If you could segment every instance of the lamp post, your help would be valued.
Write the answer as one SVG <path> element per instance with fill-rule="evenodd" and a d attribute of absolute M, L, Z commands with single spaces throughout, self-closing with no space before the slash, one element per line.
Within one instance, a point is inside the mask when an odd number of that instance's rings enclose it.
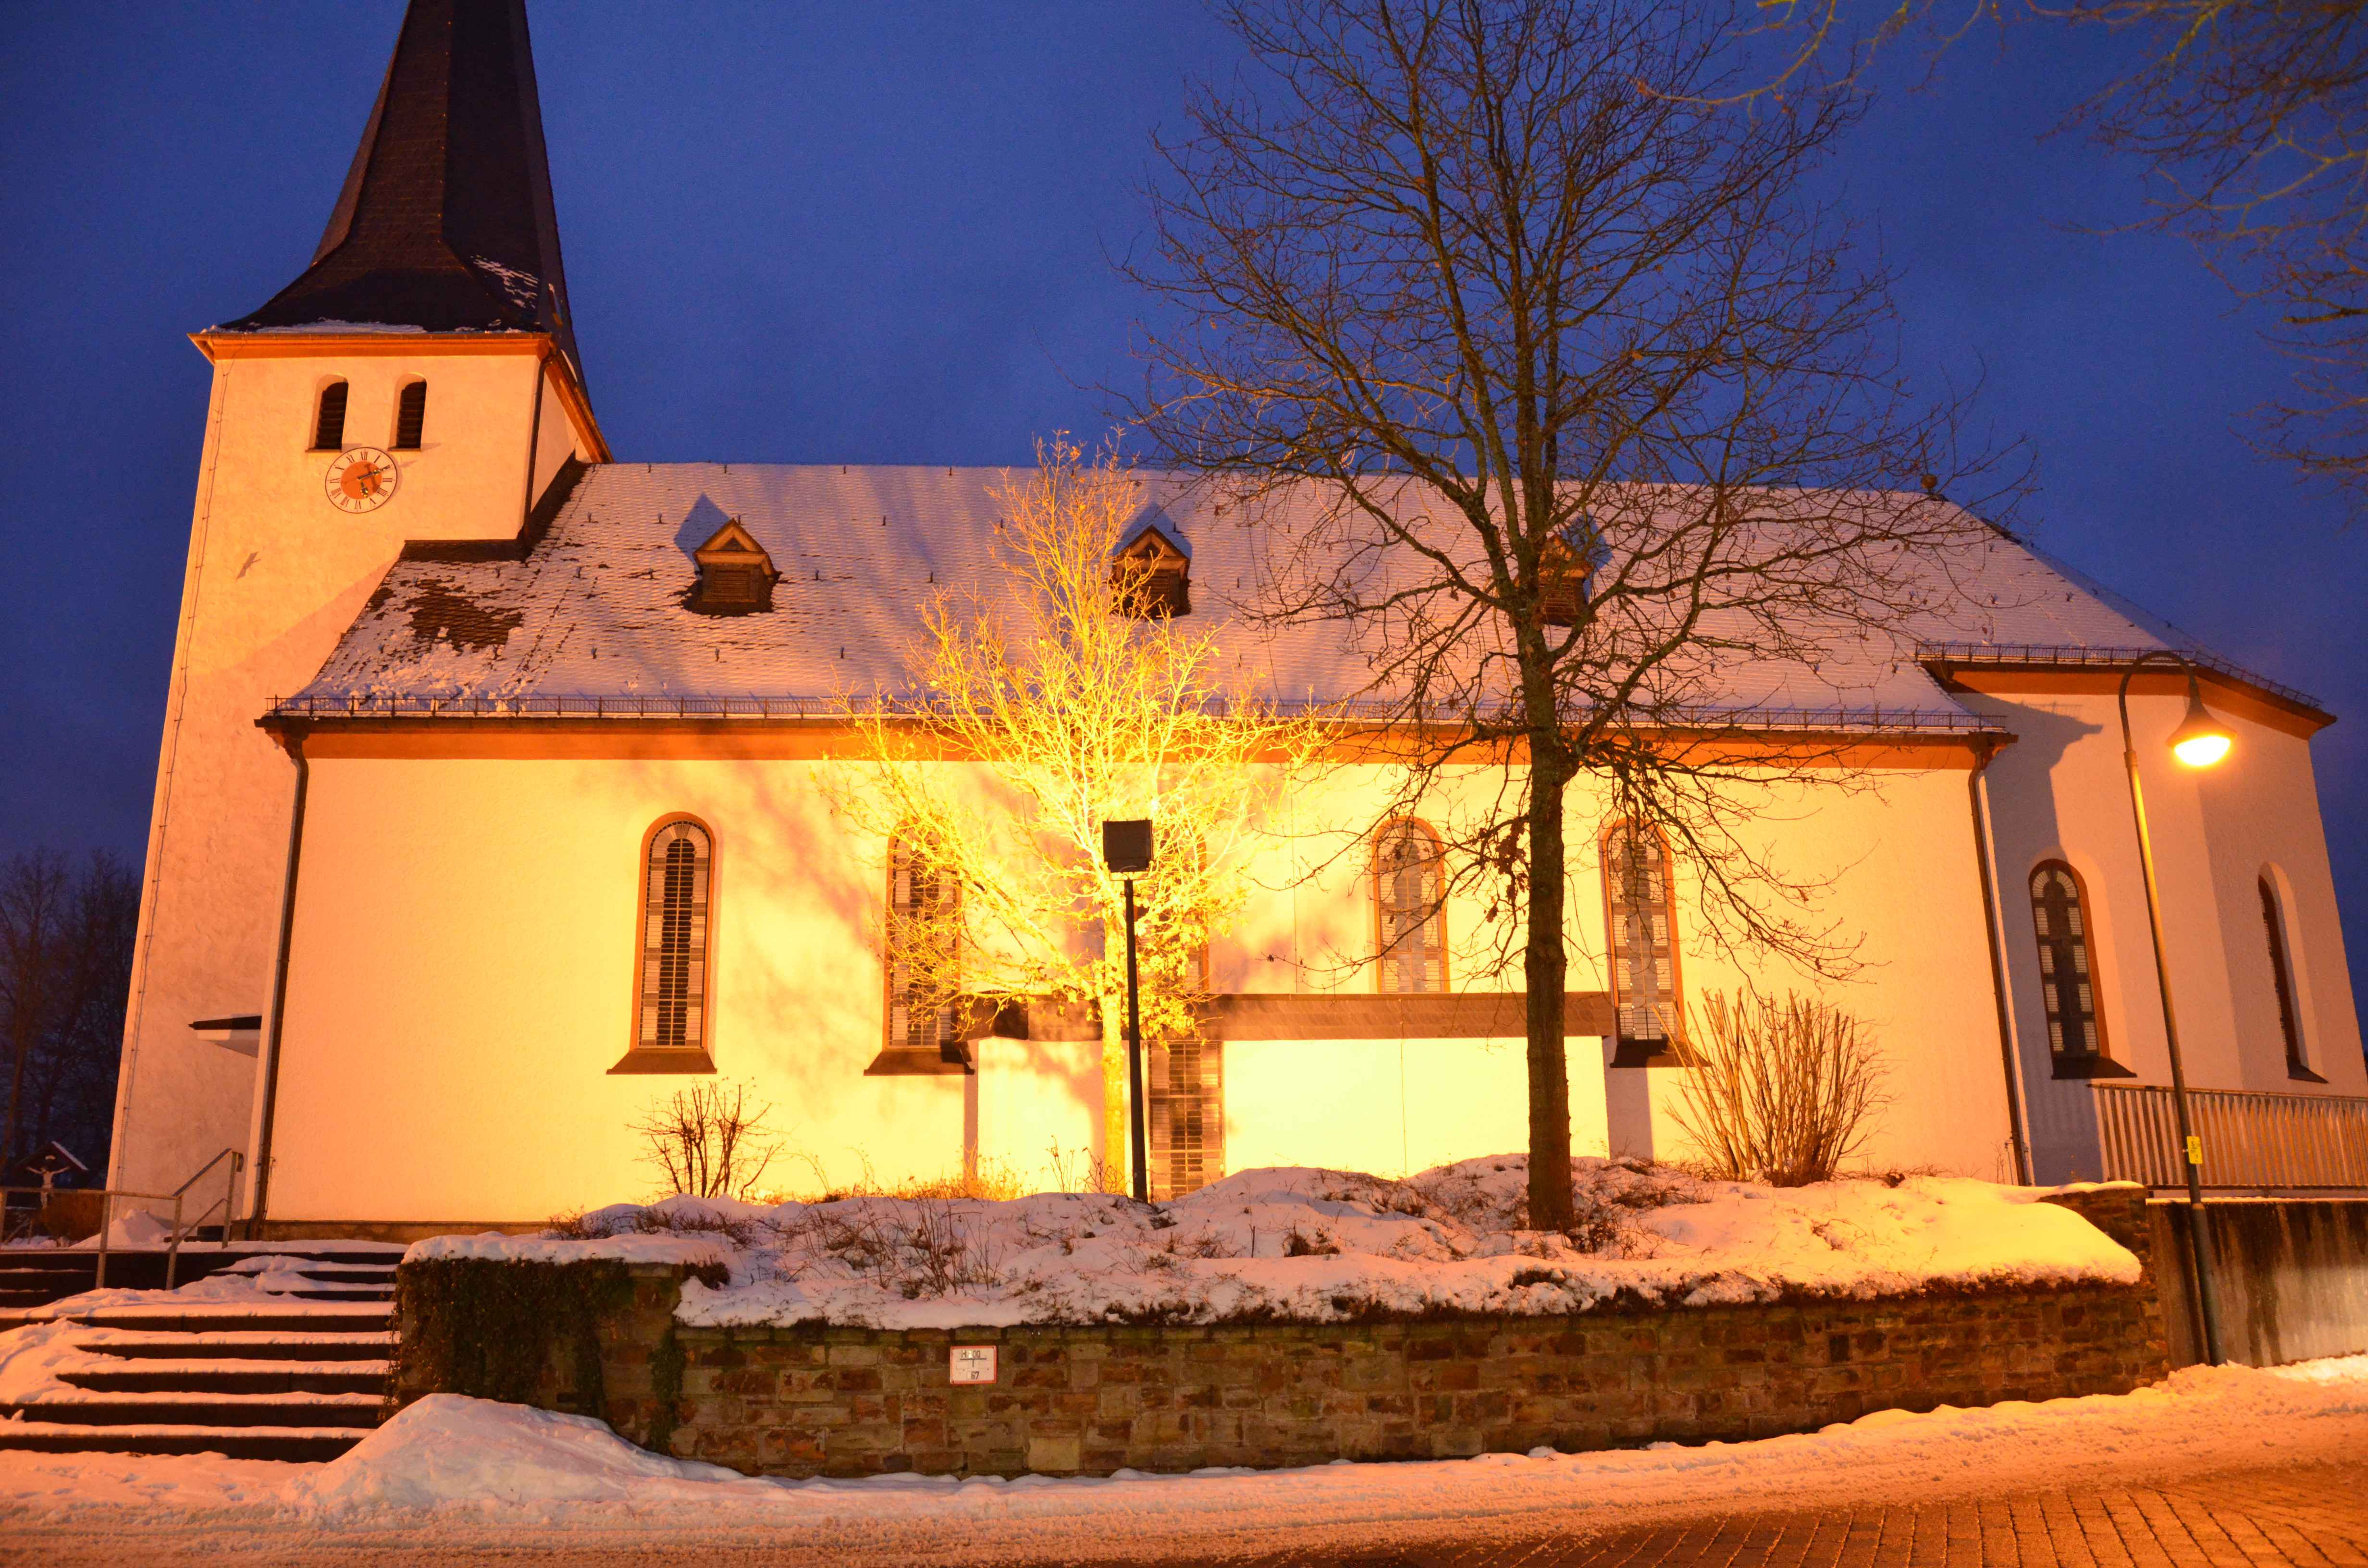
<path fill-rule="evenodd" d="M 2187 712 L 2169 740 L 2171 752 L 2183 765 L 2198 768 L 2214 766 L 2227 756 L 2234 736 L 2203 708 L 2196 671 L 2187 657 L 2168 649 L 2145 653 L 2131 664 L 2120 683 L 2117 700 L 2124 745 L 2124 760 L 2138 844 L 2153 952 L 2172 1082 L 2176 1121 L 2188 1187 L 2188 1227 L 2203 1353 L 2208 1365 L 2222 1362 L 2219 1324 L 2201 1178 L 2201 1137 L 2194 1132 L 2163 946 L 2157 874 L 2142 794 L 2138 757 L 2132 735 L 2127 699 L 2134 677 L 2146 665 L 2161 660 L 2175 664 L 2188 676 Z"/>
<path fill-rule="evenodd" d="M 1133 1196 L 1138 1202 L 1148 1202 L 1147 1139 L 1144 1099 L 1135 924 L 1134 877 L 1150 869 L 1153 863 L 1153 825 L 1150 820 L 1105 821 L 1102 829 L 1106 869 L 1123 877 L 1126 944 L 1128 1086 Z"/>

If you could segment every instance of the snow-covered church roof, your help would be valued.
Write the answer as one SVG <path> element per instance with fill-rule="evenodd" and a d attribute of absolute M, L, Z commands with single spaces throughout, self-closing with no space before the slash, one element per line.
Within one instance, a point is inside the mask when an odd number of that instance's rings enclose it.
<path fill-rule="evenodd" d="M 904 662 L 919 631 L 919 608 L 940 589 L 993 588 L 1002 493 L 1025 472 L 989 468 L 606 463 L 586 469 L 529 550 L 414 548 L 388 574 L 313 682 L 279 710 L 319 716 L 537 713 L 825 715 L 844 697 L 909 691 Z M 1723 668 L 1706 706 L 1772 727 L 1981 728 L 1921 662 L 1944 648 L 1960 662 L 2099 662 L 2192 642 L 2001 531 L 1987 528 L 1933 579 L 1924 607 L 1872 642 L 1861 637 L 1809 666 L 1757 665 Z M 1242 613 L 1260 580 L 1261 535 L 1321 504 L 1312 490 L 1249 511 L 1171 475 L 1142 474 L 1144 511 L 1190 553 L 1195 617 L 1213 632 L 1229 682 L 1284 703 L 1336 703 L 1366 696 L 1374 683 L 1372 658 L 1338 622 L 1279 625 Z M 695 550 L 734 518 L 766 550 L 779 574 L 768 613 L 714 617 L 691 608 Z M 2308 699 L 2205 655 L 2213 665 L 2283 700 L 2315 708 Z"/>

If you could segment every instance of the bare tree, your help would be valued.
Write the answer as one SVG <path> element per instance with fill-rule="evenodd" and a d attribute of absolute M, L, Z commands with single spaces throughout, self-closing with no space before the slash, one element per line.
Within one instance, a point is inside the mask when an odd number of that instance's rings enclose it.
<path fill-rule="evenodd" d="M 1706 932 L 1832 974 L 1849 967 L 1850 941 L 1816 916 L 1813 883 L 1770 863 L 1739 829 L 1783 779 L 1842 754 L 1822 739 L 1748 740 L 1786 695 L 1844 706 L 1848 676 L 1819 685 L 1810 667 L 1863 653 L 1868 635 L 1917 601 L 1918 562 L 1979 527 L 1937 494 L 1955 470 L 1949 414 L 1912 400 L 1885 348 L 1892 323 L 1886 278 L 1853 267 L 1848 229 L 1803 195 L 1804 181 L 1859 117 L 1857 100 L 1829 93 L 1722 108 L 1748 81 L 1733 12 L 1710 5 L 1626 6 L 1576 0 L 1236 0 L 1222 12 L 1247 46 L 1254 74 L 1190 98 L 1185 133 L 1157 145 L 1152 252 L 1129 268 L 1167 310 L 1146 332 L 1150 381 L 1136 415 L 1165 457 L 1246 496 L 1294 496 L 1269 523 L 1271 567 L 1259 614 L 1338 622 L 1371 661 L 1365 703 L 1395 720 L 1409 798 L 1430 797 L 1449 769 L 1500 766 L 1501 790 L 1447 832 L 1454 880 L 1482 886 L 1518 937 L 1526 995 L 1532 1222 L 1566 1226 L 1572 1214 L 1565 1059 L 1567 790 L 1591 775 L 1629 832 L 1658 831 L 1695 877 Z M 1776 699 L 1741 714 L 1730 694 L 1755 676 Z M 1330 499 L 1307 521 L 1308 481 Z"/>
<path fill-rule="evenodd" d="M 78 869 L 55 851 L 30 851 L 0 863 L 0 1039 L 8 1049 L 8 1106 L 0 1164 L 7 1164 L 54 1138 L 63 1141 L 94 1168 L 105 1161 L 139 903 L 139 880 L 131 869 L 109 855 L 95 854 Z"/>

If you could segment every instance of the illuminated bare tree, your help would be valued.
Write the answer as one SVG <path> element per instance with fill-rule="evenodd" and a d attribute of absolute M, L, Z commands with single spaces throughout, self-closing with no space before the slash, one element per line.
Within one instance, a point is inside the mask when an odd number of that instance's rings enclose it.
<path fill-rule="evenodd" d="M 1913 401 L 1884 348 L 1892 321 L 1885 278 L 1852 267 L 1847 233 L 1801 188 L 1860 113 L 1851 98 L 1818 93 L 1728 109 L 1714 101 L 1748 85 L 1731 13 L 1691 4 L 1622 6 L 1571 0 L 1236 0 L 1222 11 L 1247 48 L 1254 74 L 1190 98 L 1185 133 L 1158 146 L 1151 252 L 1130 268 L 1166 311 L 1145 333 L 1151 380 L 1136 414 L 1166 458 L 1244 497 L 1298 497 L 1272 514 L 1262 615 L 1337 622 L 1371 663 L 1364 702 L 1397 721 L 1407 799 L 1435 800 L 1448 770 L 1498 767 L 1499 790 L 1445 830 L 1452 878 L 1485 893 L 1518 937 L 1530 1071 L 1530 1212 L 1541 1227 L 1569 1223 L 1565 795 L 1587 774 L 1619 818 L 1660 831 L 1697 883 L 1705 930 L 1830 973 L 1848 967 L 1850 943 L 1811 907 L 1814 884 L 1766 861 L 1744 828 L 1783 782 L 1843 754 L 1821 740 L 1757 744 L 1724 695 L 1740 685 L 1849 699 L 1803 677 L 1917 601 L 1917 562 L 1979 528 L 1937 494 L 1956 472 L 1948 411 Z M 1308 523 L 1310 480 L 1334 499 Z"/>
<path fill-rule="evenodd" d="M 1076 445 L 1059 439 L 1041 449 L 1039 466 L 1001 488 L 991 588 L 944 589 L 922 609 L 922 631 L 906 653 L 907 691 L 846 695 L 841 711 L 856 740 L 828 787 L 835 810 L 869 834 L 894 839 L 945 882 L 937 926 L 913 937 L 884 930 L 884 949 L 917 991 L 950 1002 L 1083 1004 L 1101 1021 L 1106 1178 L 1123 1187 L 1126 1147 L 1123 887 L 1101 862 L 1102 823 L 1145 816 L 1155 821 L 1156 869 L 1137 885 L 1143 1025 L 1146 1040 L 1190 1029 L 1208 986 L 1202 954 L 1250 891 L 1249 853 L 1275 802 L 1316 749 L 1319 715 L 1281 712 L 1225 679 L 1208 619 L 1180 621 L 1163 611 L 1155 562 L 1121 549 L 1146 504 L 1144 487 L 1110 453 L 1089 461 Z"/>

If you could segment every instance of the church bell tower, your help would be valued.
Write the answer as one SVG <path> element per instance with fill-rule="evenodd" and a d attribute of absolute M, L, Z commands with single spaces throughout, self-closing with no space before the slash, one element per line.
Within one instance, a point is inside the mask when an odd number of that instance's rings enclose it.
<path fill-rule="evenodd" d="M 268 1066 L 283 909 L 300 870 L 304 763 L 256 727 L 274 701 L 306 686 L 405 547 L 468 540 L 471 551 L 520 551 L 586 465 L 609 458 L 586 395 L 567 299 L 523 0 L 411 0 L 361 141 L 311 266 L 254 312 L 191 335 L 214 368 L 155 788 L 109 1178 L 113 1187 L 169 1193 L 225 1150 L 249 1151 L 258 1089 Z M 257 1172 L 243 1180 L 238 1212 L 251 1212 Z M 199 1190 L 216 1195 L 226 1160 Z"/>

